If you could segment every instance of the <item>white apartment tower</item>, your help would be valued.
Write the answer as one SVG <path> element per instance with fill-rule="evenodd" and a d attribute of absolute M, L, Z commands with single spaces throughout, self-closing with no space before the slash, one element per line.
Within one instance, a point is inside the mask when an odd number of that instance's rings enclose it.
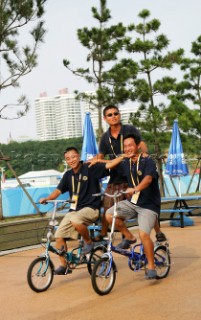
<path fill-rule="evenodd" d="M 41 94 L 39 98 L 35 100 L 36 125 L 37 135 L 38 139 L 44 141 L 50 140 L 65 139 L 82 136 L 82 128 L 81 109 L 80 102 L 75 99 L 75 94 L 67 94 L 67 89 L 62 89 L 64 90 L 60 90 L 58 95 L 52 98 L 48 97 L 45 92 Z"/>
<path fill-rule="evenodd" d="M 80 101 L 76 100 L 74 94 L 61 94 L 63 95 L 59 95 L 54 98 L 56 114 L 55 121 L 56 119 L 57 129 L 57 139 L 71 138 L 78 137 L 82 136 L 82 127 L 81 110 Z"/>
<path fill-rule="evenodd" d="M 44 92 L 39 98 L 35 100 L 35 105 L 36 123 L 36 127 L 37 135 L 38 139 L 43 141 L 50 140 L 55 140 L 56 138 L 56 133 L 55 114 L 55 110 L 54 103 L 53 99 L 48 97 L 47 97 Z"/>
<path fill-rule="evenodd" d="M 41 93 L 39 97 L 35 101 L 36 127 L 38 140 L 46 141 L 49 140 L 65 139 L 77 137 L 81 137 L 83 132 L 83 126 L 86 112 L 90 112 L 90 115 L 95 135 L 97 134 L 97 130 L 99 125 L 98 120 L 98 110 L 94 106 L 87 102 L 77 100 L 75 94 L 69 94 L 66 89 L 62 89 L 56 96 L 52 98 L 47 96 L 46 92 Z M 123 124 L 127 124 L 129 119 L 130 113 L 136 112 L 136 107 L 120 107 L 121 119 Z M 102 123 L 103 131 L 107 131 L 108 127 L 102 116 Z M 94 93 L 92 92 L 88 92 L 89 95 Z"/>

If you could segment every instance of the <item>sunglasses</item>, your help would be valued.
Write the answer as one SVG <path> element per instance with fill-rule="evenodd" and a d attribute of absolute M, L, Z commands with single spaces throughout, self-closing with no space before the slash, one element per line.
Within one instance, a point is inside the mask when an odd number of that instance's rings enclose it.
<path fill-rule="evenodd" d="M 113 112 L 115 113 L 110 113 L 105 116 L 108 117 L 112 117 L 114 114 L 114 116 L 118 116 L 119 114 L 119 112 Z"/>

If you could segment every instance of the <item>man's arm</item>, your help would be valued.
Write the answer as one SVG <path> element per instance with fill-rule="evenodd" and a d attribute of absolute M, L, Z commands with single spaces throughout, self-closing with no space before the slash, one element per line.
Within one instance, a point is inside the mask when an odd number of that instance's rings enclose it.
<path fill-rule="evenodd" d="M 105 167 L 107 169 L 111 169 L 115 167 L 121 163 L 122 161 L 126 156 L 123 154 L 119 156 L 112 160 L 108 160 Z"/>
<path fill-rule="evenodd" d="M 57 198 L 61 193 L 62 192 L 58 189 L 55 189 L 49 196 L 45 198 L 41 198 L 39 201 L 41 204 L 44 203 L 49 200 L 53 200 Z"/>
<path fill-rule="evenodd" d="M 98 154 L 91 159 L 87 160 L 87 163 L 90 163 L 89 167 L 90 167 L 97 163 L 107 163 L 111 161 L 112 160 L 105 160 L 104 158 L 104 154 L 98 153 L 100 154 Z"/>
<path fill-rule="evenodd" d="M 138 149 L 143 153 L 147 154 L 148 153 L 148 149 L 146 143 L 143 141 L 141 141 L 138 146 Z"/>
<path fill-rule="evenodd" d="M 142 180 L 136 187 L 132 188 L 127 188 L 126 193 L 130 194 L 131 196 L 135 193 L 139 192 L 147 188 L 151 183 L 153 179 L 153 177 L 149 175 L 145 176 Z"/>

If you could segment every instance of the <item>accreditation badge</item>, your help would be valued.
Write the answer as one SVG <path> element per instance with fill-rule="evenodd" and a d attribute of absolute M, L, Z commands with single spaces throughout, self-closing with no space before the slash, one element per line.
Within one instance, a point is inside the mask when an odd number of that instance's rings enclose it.
<path fill-rule="evenodd" d="M 137 204 L 140 194 L 140 190 L 139 192 L 133 194 L 131 200 L 131 201 L 133 204 Z"/>
<path fill-rule="evenodd" d="M 73 201 L 75 202 L 71 203 L 70 208 L 72 210 L 76 210 L 77 206 L 78 199 L 78 195 L 74 194 L 72 197 L 72 201 Z"/>

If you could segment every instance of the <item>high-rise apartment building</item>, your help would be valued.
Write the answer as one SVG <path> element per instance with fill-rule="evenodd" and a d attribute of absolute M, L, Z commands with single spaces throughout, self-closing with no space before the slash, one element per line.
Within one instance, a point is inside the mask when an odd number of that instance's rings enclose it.
<path fill-rule="evenodd" d="M 52 98 L 48 97 L 46 93 L 41 94 L 39 98 L 35 100 L 36 127 L 37 135 L 38 139 L 43 141 L 50 140 L 64 139 L 82 136 L 82 122 L 80 101 L 76 100 L 74 94 L 68 94 L 66 90 L 62 89 L 58 95 Z"/>
<path fill-rule="evenodd" d="M 37 134 L 38 139 L 44 141 L 50 140 L 65 139 L 77 137 L 82 137 L 83 127 L 86 112 L 90 112 L 90 115 L 95 134 L 96 135 L 99 126 L 98 117 L 98 112 L 97 108 L 93 107 L 89 102 L 81 102 L 77 100 L 75 94 L 68 94 L 67 89 L 63 89 L 54 97 L 48 97 L 46 92 L 43 92 L 35 101 L 36 126 Z M 120 107 L 121 117 L 123 124 L 127 124 L 129 119 L 130 113 L 136 112 L 136 108 L 126 107 Z M 107 131 L 108 127 L 102 116 L 102 123 L 103 131 Z M 89 91 L 89 95 L 91 94 Z"/>
<path fill-rule="evenodd" d="M 56 121 L 57 135 L 57 139 L 71 138 L 78 137 L 82 136 L 82 125 L 81 108 L 80 101 L 76 100 L 74 94 L 61 94 L 63 95 L 59 95 L 54 98 L 55 104 L 56 115 L 55 119 Z"/>
<path fill-rule="evenodd" d="M 56 133 L 55 112 L 55 107 L 54 100 L 43 93 L 43 95 L 41 94 L 40 98 L 36 99 L 35 102 L 36 125 L 36 130 L 38 139 L 43 141 L 50 140 L 55 140 L 56 138 Z"/>

